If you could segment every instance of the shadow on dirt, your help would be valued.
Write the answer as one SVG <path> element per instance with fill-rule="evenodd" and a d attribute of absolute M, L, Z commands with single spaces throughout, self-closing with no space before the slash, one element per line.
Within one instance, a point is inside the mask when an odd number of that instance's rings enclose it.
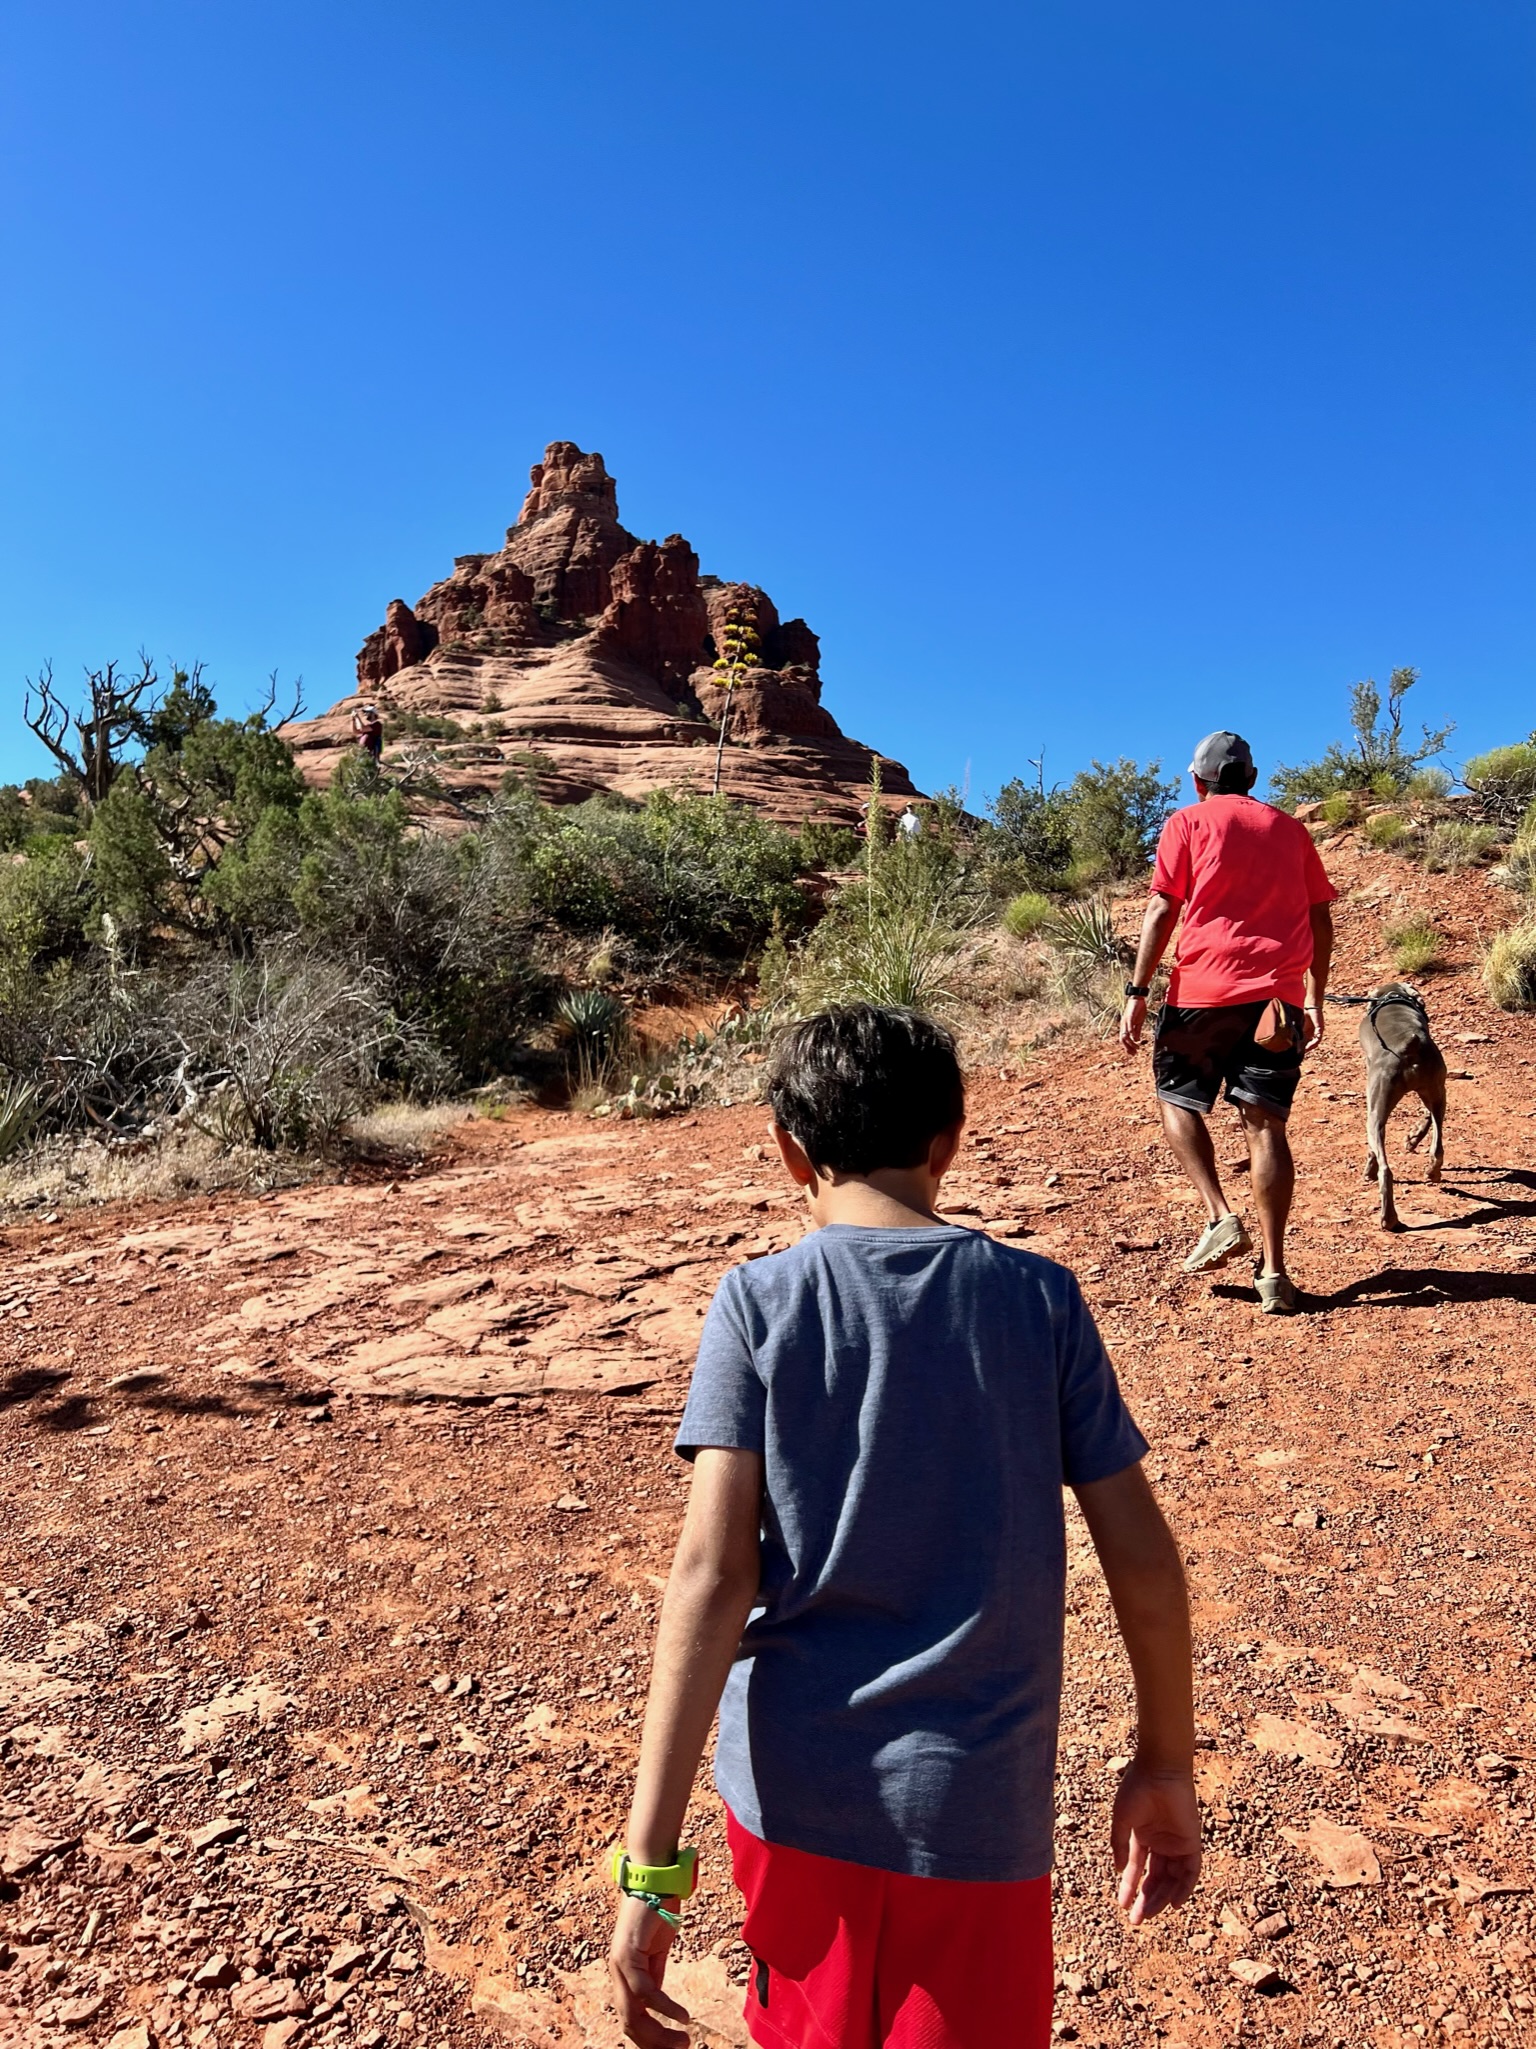
<path fill-rule="evenodd" d="M 69 1433 L 109 1420 L 118 1400 L 150 1413 L 187 1416 L 216 1416 L 250 1420 L 279 1406 L 306 1407 L 325 1401 L 324 1390 L 292 1389 L 278 1379 L 255 1377 L 239 1382 L 237 1393 L 177 1391 L 167 1374 L 151 1369 L 125 1376 L 97 1393 L 76 1392 L 42 1405 L 72 1377 L 68 1369 L 24 1367 L 0 1379 L 0 1411 L 38 1403 L 26 1420 L 51 1433 Z"/>
<path fill-rule="evenodd" d="M 57 1433 L 68 1433 L 86 1428 L 98 1422 L 99 1412 L 91 1397 L 82 1392 L 69 1396 L 47 1408 L 36 1411 L 32 1419 L 40 1428 Z"/>
<path fill-rule="evenodd" d="M 1439 1267 L 1405 1268 L 1389 1267 L 1327 1294 L 1298 1291 L 1296 1316 L 1318 1315 L 1353 1307 L 1426 1307 L 1507 1301 L 1536 1305 L 1536 1274 L 1510 1274 L 1487 1270 Z M 1253 1307 L 1257 1299 L 1253 1287 L 1226 1283 L 1212 1286 L 1211 1297 Z"/>
<path fill-rule="evenodd" d="M 1301 1297 L 1300 1313 L 1318 1313 L 1355 1306 L 1404 1307 L 1508 1301 L 1536 1305 L 1536 1274 L 1511 1274 L 1488 1270 L 1439 1267 L 1409 1268 L 1389 1267 L 1328 1294 Z"/>
<path fill-rule="evenodd" d="M 0 1410 L 18 1406 L 31 1401 L 61 1385 L 71 1377 L 67 1369 L 23 1368 L 14 1371 L 0 1380 Z"/>

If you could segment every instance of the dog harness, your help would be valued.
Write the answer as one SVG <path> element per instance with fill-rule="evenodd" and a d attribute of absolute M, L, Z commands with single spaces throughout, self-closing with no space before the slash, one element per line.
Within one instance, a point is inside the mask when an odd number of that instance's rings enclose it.
<path fill-rule="evenodd" d="M 1415 992 L 1406 989 L 1399 992 L 1387 992 L 1369 999 L 1367 1017 L 1380 1043 L 1387 1047 L 1376 1021 L 1380 1011 L 1390 1007 L 1404 1007 L 1415 1011 L 1427 1027 L 1427 1007 L 1421 997 Z"/>

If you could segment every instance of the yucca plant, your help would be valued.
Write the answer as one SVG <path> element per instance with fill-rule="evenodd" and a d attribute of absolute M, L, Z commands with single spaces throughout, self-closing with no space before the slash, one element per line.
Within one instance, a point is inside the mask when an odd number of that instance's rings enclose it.
<path fill-rule="evenodd" d="M 1111 908 L 1103 898 L 1096 898 L 1087 902 L 1067 904 L 1051 919 L 1045 929 L 1049 941 L 1057 951 L 1073 959 L 1097 966 L 1123 964 L 1127 951 L 1116 933 Z"/>
<path fill-rule="evenodd" d="M 586 1092 L 609 1081 L 628 1038 L 628 1019 L 621 1000 L 608 991 L 590 987 L 567 991 L 556 1007 L 556 1027 L 574 1063 L 577 1092 Z"/>
<path fill-rule="evenodd" d="M 30 1138 L 39 1121 L 43 1106 L 41 1090 L 36 1085 L 16 1075 L 9 1079 L 0 1095 L 0 1160 L 11 1158 Z"/>
<path fill-rule="evenodd" d="M 1115 931 L 1112 909 L 1104 899 L 1066 904 L 1043 931 L 1061 963 L 1060 980 L 1063 995 L 1086 1006 L 1096 1030 L 1107 1031 L 1120 1012 L 1120 975 L 1130 959 L 1130 951 Z"/>
<path fill-rule="evenodd" d="M 717 685 L 724 693 L 721 712 L 712 790 L 714 796 L 719 797 L 723 758 L 735 690 L 761 663 L 759 635 L 752 623 L 733 607 L 728 614 L 722 630 L 722 644 L 713 666 Z"/>

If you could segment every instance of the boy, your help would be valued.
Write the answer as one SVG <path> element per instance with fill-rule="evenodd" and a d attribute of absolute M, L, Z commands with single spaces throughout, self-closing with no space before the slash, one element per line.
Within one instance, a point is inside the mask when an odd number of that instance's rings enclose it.
<path fill-rule="evenodd" d="M 809 1018 L 781 1041 L 769 1086 L 775 1142 L 818 1227 L 791 1250 L 735 1268 L 720 1284 L 708 1318 L 676 1449 L 695 1463 L 688 1509 L 662 1612 L 626 1853 L 614 1862 L 622 1898 L 609 1959 L 614 1996 L 627 2036 L 642 2049 L 686 2049 L 685 2012 L 661 1986 L 693 1852 L 679 1852 L 686 1803 L 718 1703 L 717 1773 L 753 1963 L 745 2012 L 751 2037 L 767 2049 L 1042 2049 L 1049 2039 L 1053 1981 L 1049 1877 L 1065 1575 L 1062 1484 L 1073 1486 L 1100 1557 L 1136 1679 L 1137 1756 L 1120 1781 L 1110 1833 L 1121 1904 L 1134 1924 L 1190 1897 L 1200 1866 L 1188 1611 L 1179 1555 L 1138 1465 L 1145 1449 L 1072 1275 L 1047 1260 L 942 1220 L 935 1205 L 964 1126 L 963 1082 L 948 1033 L 915 1014 L 860 1005 Z"/>

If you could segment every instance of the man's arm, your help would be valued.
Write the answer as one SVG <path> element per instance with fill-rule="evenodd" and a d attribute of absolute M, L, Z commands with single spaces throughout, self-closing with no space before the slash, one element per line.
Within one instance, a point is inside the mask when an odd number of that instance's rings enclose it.
<path fill-rule="evenodd" d="M 1122 1874 L 1117 1897 L 1133 1925 L 1190 1898 L 1201 1867 L 1200 1822 L 1193 1782 L 1194 1723 L 1191 1639 L 1185 1579 L 1177 1547 L 1139 1463 L 1108 1479 L 1074 1489 L 1096 1549 L 1135 1679 L 1138 1729 L 1136 1756 L 1119 1781 L 1111 1824 L 1113 1865 Z"/>
<path fill-rule="evenodd" d="M 1149 900 L 1140 935 L 1131 981 L 1137 986 L 1149 986 L 1176 926 L 1182 907 L 1179 899 L 1154 890 Z M 1120 1032 L 1121 1042 L 1127 1051 L 1136 1051 L 1140 1046 L 1147 1010 L 1146 998 L 1126 998 Z"/>
<path fill-rule="evenodd" d="M 1334 929 L 1331 902 L 1313 903 L 1310 909 L 1310 920 L 1313 948 L 1312 959 L 1306 980 L 1305 1007 L 1308 1046 L 1314 1045 L 1322 1039 L 1325 1027 L 1324 1000 L 1330 971 L 1334 939 Z"/>
<path fill-rule="evenodd" d="M 705 1449 L 697 1454 L 685 1520 L 662 1605 L 636 1783 L 625 1848 L 638 1863 L 667 1865 L 676 1858 L 690 1794 L 719 1699 L 760 1584 L 760 1512 L 764 1462 L 759 1454 L 739 1450 Z M 650 1907 L 626 1896 L 620 1903 L 608 1961 L 614 1998 L 627 2037 L 643 2049 L 687 2049 L 688 2036 L 653 2019 L 655 2011 L 684 2023 L 688 2013 L 660 1989 L 674 1930 Z"/>

